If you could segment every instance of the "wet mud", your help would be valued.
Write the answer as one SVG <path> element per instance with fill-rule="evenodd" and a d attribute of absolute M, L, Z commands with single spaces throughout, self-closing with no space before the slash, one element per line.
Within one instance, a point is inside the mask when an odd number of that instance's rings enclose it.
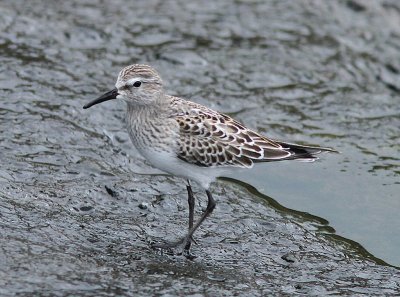
<path fill-rule="evenodd" d="M 373 169 L 382 172 L 391 183 L 398 175 L 398 117 L 394 98 L 400 91 L 398 51 L 400 47 L 400 6 L 396 1 L 220 1 L 201 5 L 194 1 L 80 1 L 52 2 L 38 1 L 1 1 L 0 9 L 0 296 L 249 296 L 400 295 L 400 271 L 375 257 L 353 241 L 343 238 L 322 218 L 282 207 L 278 198 L 265 196 L 248 184 L 224 177 L 211 187 L 218 204 L 213 214 L 196 233 L 193 260 L 151 249 L 152 242 L 177 239 L 187 230 L 187 201 L 184 181 L 160 173 L 150 167 L 131 145 L 124 126 L 124 103 L 105 104 L 89 112 L 81 109 L 85 103 L 112 87 L 118 72 L 123 66 L 138 62 L 151 63 L 160 71 L 171 94 L 179 94 L 233 115 L 250 126 L 273 137 L 285 134 L 293 139 L 342 149 L 354 145 L 343 136 L 350 129 L 357 139 L 380 140 L 385 152 L 370 151 L 367 145 L 359 149 L 381 161 L 382 167 Z M 342 100 L 351 100 L 360 107 L 357 123 L 347 117 L 351 115 Z M 205 194 L 195 186 L 197 218 L 206 205 Z M 351 92 L 356 88 L 368 94 L 375 90 L 371 100 L 364 101 Z M 379 121 L 375 116 L 368 121 L 368 111 L 378 107 L 385 111 Z M 372 34 L 360 29 L 368 25 L 375 26 Z"/>

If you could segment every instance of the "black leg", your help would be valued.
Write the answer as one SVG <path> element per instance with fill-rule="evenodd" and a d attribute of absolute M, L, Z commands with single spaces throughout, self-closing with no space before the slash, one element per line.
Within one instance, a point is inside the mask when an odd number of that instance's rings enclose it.
<path fill-rule="evenodd" d="M 193 241 L 192 237 L 194 233 L 200 226 L 207 217 L 211 214 L 215 207 L 216 203 L 212 196 L 211 192 L 208 190 L 206 190 L 208 201 L 206 209 L 199 220 L 193 225 L 193 213 L 191 204 L 193 201 L 193 210 L 194 208 L 194 197 L 189 183 L 188 190 L 189 212 L 189 226 L 191 227 L 187 235 L 179 240 L 175 242 L 168 243 L 162 244 L 163 243 L 155 244 L 151 244 L 155 248 L 168 249 L 176 247 L 183 244 L 184 246 L 184 255 L 188 258 L 194 258 L 190 253 L 191 240 Z"/>
<path fill-rule="evenodd" d="M 212 196 L 211 192 L 208 190 L 206 190 L 208 201 L 206 209 L 199 220 L 189 231 L 186 237 L 186 240 L 189 241 L 191 240 L 192 236 L 194 233 L 207 217 L 211 214 L 214 209 L 216 205 L 216 203 Z"/>
<path fill-rule="evenodd" d="M 188 227 L 189 233 L 192 228 L 193 228 L 194 218 L 194 206 L 195 200 L 191 186 L 190 182 L 191 181 L 187 180 L 188 184 L 187 187 L 188 197 L 189 215 L 189 229 Z M 186 243 L 184 250 L 189 251 L 190 249 L 192 240 L 190 238 Z"/>

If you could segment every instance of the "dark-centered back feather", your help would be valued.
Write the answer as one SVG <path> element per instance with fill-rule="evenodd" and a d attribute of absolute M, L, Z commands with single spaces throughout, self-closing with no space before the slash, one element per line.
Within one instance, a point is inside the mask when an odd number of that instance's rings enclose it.
<path fill-rule="evenodd" d="M 224 114 L 217 112 L 199 104 L 188 101 L 182 102 L 183 99 L 172 97 L 172 105 L 178 108 L 174 116 L 180 127 L 179 136 L 180 136 L 178 158 L 186 162 L 205 167 L 227 166 L 242 167 L 252 167 L 254 163 L 297 159 L 311 161 L 316 159 L 316 155 L 324 151 L 335 151 L 331 149 L 297 145 L 273 140 L 266 137 L 245 127 L 239 122 Z M 186 105 L 186 109 L 181 107 Z"/>

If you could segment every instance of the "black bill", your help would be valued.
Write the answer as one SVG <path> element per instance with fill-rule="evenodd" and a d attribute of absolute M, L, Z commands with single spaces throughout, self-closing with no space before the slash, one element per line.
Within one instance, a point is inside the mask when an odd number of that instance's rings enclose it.
<path fill-rule="evenodd" d="M 90 102 L 83 106 L 83 109 L 85 109 L 89 108 L 94 105 L 110 100 L 115 99 L 118 95 L 118 91 L 115 87 L 114 89 L 104 94 L 98 98 Z"/>

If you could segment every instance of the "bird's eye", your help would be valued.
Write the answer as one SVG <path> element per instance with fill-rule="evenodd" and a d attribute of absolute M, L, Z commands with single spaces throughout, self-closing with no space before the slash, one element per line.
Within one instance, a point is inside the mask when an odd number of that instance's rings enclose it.
<path fill-rule="evenodd" d="M 133 85 L 135 87 L 140 87 L 141 86 L 141 82 L 139 81 L 135 81 Z"/>

